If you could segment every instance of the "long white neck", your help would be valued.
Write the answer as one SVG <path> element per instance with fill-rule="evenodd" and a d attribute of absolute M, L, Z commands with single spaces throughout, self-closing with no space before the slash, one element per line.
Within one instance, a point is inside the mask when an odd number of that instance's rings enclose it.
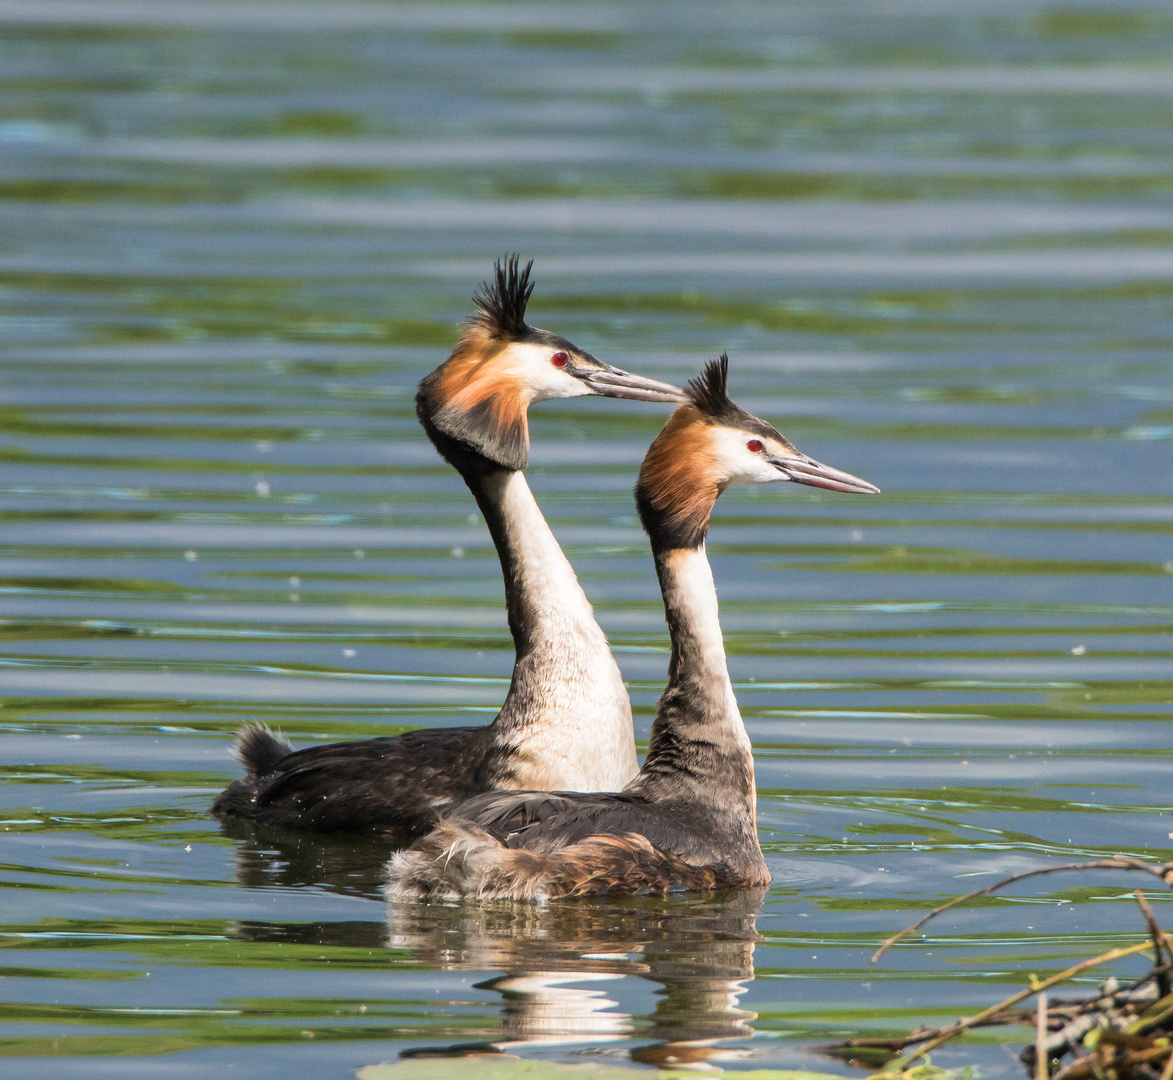
<path fill-rule="evenodd" d="M 637 768 L 630 704 L 621 674 L 586 596 L 521 473 L 503 470 L 467 479 L 483 511 L 502 564 L 509 624 L 517 652 L 510 690 L 493 727 L 500 746 L 511 748 L 509 775 L 496 778 L 499 785 L 519 789 L 572 790 L 619 790 L 636 774 Z"/>
<path fill-rule="evenodd" d="M 654 551 L 671 640 L 671 654 L 667 685 L 658 705 L 645 766 L 631 788 L 654 798 L 686 798 L 711 804 L 733 814 L 747 815 L 750 823 L 756 822 L 756 797 L 752 749 L 732 689 L 718 616 L 717 594 L 703 543 L 696 549 L 677 548 Z"/>

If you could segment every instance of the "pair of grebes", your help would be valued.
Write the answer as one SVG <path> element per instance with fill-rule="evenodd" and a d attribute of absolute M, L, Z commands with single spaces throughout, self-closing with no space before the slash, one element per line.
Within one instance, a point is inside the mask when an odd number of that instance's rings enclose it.
<path fill-rule="evenodd" d="M 789 481 L 840 492 L 877 493 L 872 484 L 807 458 L 769 424 L 741 409 L 727 394 L 728 357 L 713 361 L 683 390 L 609 366 L 565 339 L 525 323 L 531 269 L 514 256 L 496 264 L 449 359 L 420 382 L 416 412 L 430 440 L 467 483 L 487 523 L 503 569 L 509 627 L 517 650 L 511 684 L 501 711 L 488 726 L 417 730 L 400 735 L 296 750 L 262 726 L 245 727 L 235 749 L 248 774 L 219 795 L 212 812 L 298 829 L 380 835 L 404 847 L 388 862 L 386 894 L 391 900 L 463 897 L 537 899 L 571 896 L 763 887 L 771 881 L 757 837 L 754 765 L 751 746 L 730 683 L 705 540 L 716 499 L 730 485 Z M 672 642 L 667 686 L 658 704 L 644 766 L 637 765 L 629 695 L 591 606 L 531 494 L 523 473 L 528 461 L 527 407 L 534 402 L 589 395 L 671 403 L 676 407 L 643 461 L 634 493 L 640 520 L 650 540 Z"/>

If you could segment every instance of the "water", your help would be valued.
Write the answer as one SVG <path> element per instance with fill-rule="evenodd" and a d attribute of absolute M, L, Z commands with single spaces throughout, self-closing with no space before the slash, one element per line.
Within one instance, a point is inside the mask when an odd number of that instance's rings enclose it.
<path fill-rule="evenodd" d="M 307 4 L 0 1 L 0 498 L 3 1042 L 5 1076 L 204 1076 L 234 1064 L 244 1076 L 341 1076 L 410 1051 L 492 1044 L 524 1057 L 642 1067 L 671 1060 L 858 1073 L 816 1051 L 831 1040 L 951 1019 L 1142 932 L 1130 879 L 1037 879 L 1010 897 L 949 914 L 872 966 L 873 948 L 943 898 L 1047 861 L 1117 853 L 1173 859 L 1169 728 L 1173 609 L 1173 434 L 1170 12 L 1162 5 L 954 4 Z M 414 383 L 443 358 L 475 284 L 510 249 L 536 259 L 533 319 L 621 366 L 680 382 L 728 348 L 734 396 L 816 457 L 877 482 L 878 499 L 773 489 L 731 491 L 720 501 L 710 540 L 733 679 L 757 753 L 761 837 L 775 881 L 766 897 L 392 911 L 378 900 L 380 847 L 221 830 L 205 809 L 237 769 L 226 751 L 238 723 L 260 719 L 303 744 L 490 719 L 505 694 L 511 659 L 497 564 L 471 497 L 422 436 L 411 409 Z M 595 400 L 534 408 L 532 484 L 615 645 L 645 739 L 667 660 L 662 612 L 629 489 L 663 409 Z M 999 1030 L 934 1054 L 935 1064 L 979 1063 L 984 1077 L 1020 1075 Z"/>

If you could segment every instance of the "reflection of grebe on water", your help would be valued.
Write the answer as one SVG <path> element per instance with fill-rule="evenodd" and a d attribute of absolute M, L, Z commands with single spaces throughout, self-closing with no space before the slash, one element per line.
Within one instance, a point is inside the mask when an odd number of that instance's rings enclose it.
<path fill-rule="evenodd" d="M 500 1029 L 469 1045 L 421 1047 L 407 1056 L 452 1055 L 511 1052 L 525 1045 L 636 1041 L 631 1058 L 649 1064 L 684 1064 L 740 1054 L 739 1041 L 750 1038 L 755 1014 L 739 1008 L 738 999 L 754 976 L 755 919 L 764 893 L 759 889 L 702 897 L 643 897 L 552 902 L 542 906 L 504 902 L 387 905 L 387 922 L 361 921 L 291 923 L 241 920 L 232 935 L 242 941 L 370 949 L 363 966 L 371 973 L 394 963 L 383 949 L 401 950 L 405 959 L 430 970 L 499 972 L 476 987 L 502 996 Z M 370 839 L 303 833 L 236 819 L 222 823 L 237 842 L 236 877 L 242 888 L 315 888 L 372 899 L 380 897 L 386 845 Z M 657 984 L 655 1007 L 640 1006 L 631 978 Z"/>
<path fill-rule="evenodd" d="M 714 1045 L 722 1041 L 751 1038 L 754 1013 L 739 1008 L 738 1001 L 752 975 L 757 913 L 765 891 L 747 890 L 703 899 L 645 897 L 598 903 L 578 901 L 537 906 L 500 903 L 389 906 L 389 945 L 409 949 L 420 962 L 440 970 L 501 970 L 504 974 L 476 985 L 503 995 L 501 1037 L 482 1042 L 407 1051 L 404 1056 L 459 1056 L 508 1051 L 535 1044 L 556 1045 L 632 1038 L 648 1042 L 631 1051 L 634 1060 L 667 1066 L 739 1054 L 737 1049 Z M 654 1011 L 644 1018 L 620 1008 L 621 982 L 627 975 L 661 984 Z"/>
<path fill-rule="evenodd" d="M 256 821 L 234 817 L 223 817 L 220 822 L 221 833 L 235 841 L 235 879 L 242 888 L 324 888 L 333 892 L 370 898 L 380 897 L 385 876 L 384 869 L 388 844 L 378 837 L 311 832 L 272 826 Z"/>

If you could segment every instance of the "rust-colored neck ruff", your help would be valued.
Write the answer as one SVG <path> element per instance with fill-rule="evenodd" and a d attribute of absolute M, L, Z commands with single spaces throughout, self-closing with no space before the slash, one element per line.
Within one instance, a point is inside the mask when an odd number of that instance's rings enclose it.
<path fill-rule="evenodd" d="M 712 425 L 695 405 L 683 405 L 676 410 L 649 449 L 641 468 L 635 494 L 639 512 L 654 549 L 696 548 L 704 543 L 712 510 L 724 486 L 712 443 Z"/>
<path fill-rule="evenodd" d="M 446 460 L 463 473 L 498 468 L 519 471 L 527 466 L 529 443 L 527 416 L 529 396 L 518 372 L 510 364 L 501 362 L 510 342 L 494 336 L 478 321 L 467 325 L 448 360 L 420 382 L 416 411 L 428 434 Z"/>

